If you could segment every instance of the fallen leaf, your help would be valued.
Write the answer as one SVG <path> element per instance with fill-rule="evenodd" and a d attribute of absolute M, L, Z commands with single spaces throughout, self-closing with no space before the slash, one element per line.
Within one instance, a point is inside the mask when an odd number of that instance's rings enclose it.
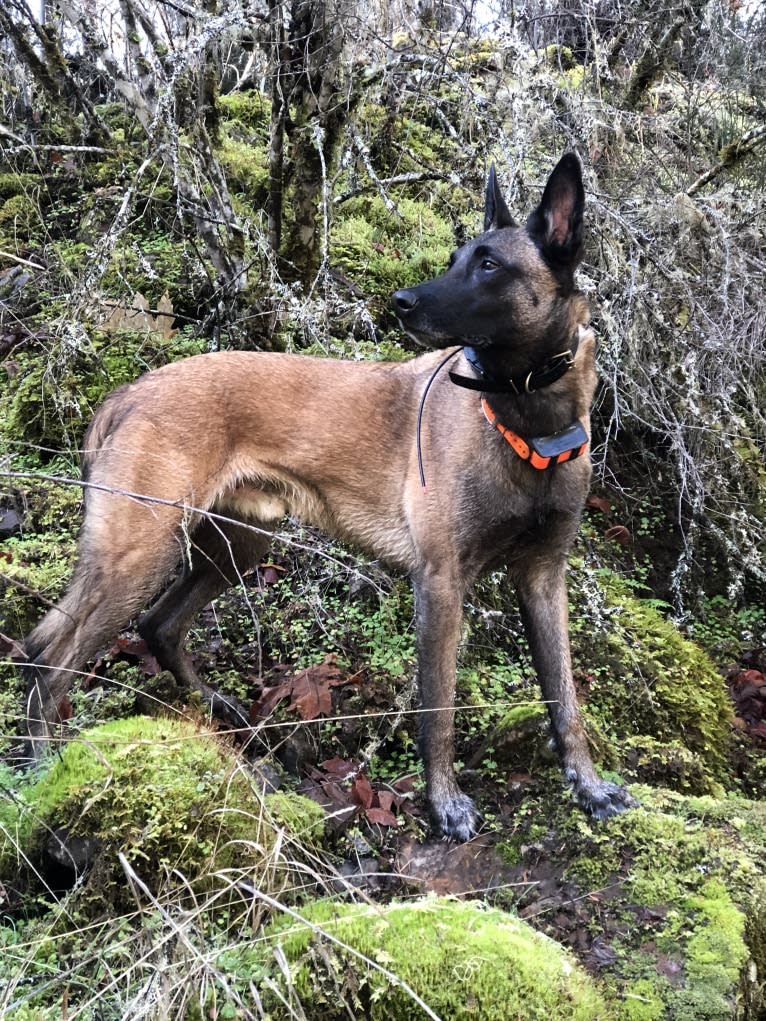
<path fill-rule="evenodd" d="M 733 678 L 731 683 L 738 687 L 744 687 L 750 685 L 758 685 L 766 683 L 766 676 L 760 671 L 752 669 L 748 669 L 740 672 Z"/>
<path fill-rule="evenodd" d="M 393 786 L 396 791 L 403 794 L 409 794 L 414 792 L 416 776 L 412 775 L 409 775 L 398 779 L 394 782 Z"/>
<path fill-rule="evenodd" d="M 604 537 L 608 540 L 613 541 L 621 545 L 627 545 L 631 540 L 631 534 L 627 527 L 623 525 L 613 525 L 604 532 Z"/>
<path fill-rule="evenodd" d="M 327 774 L 335 779 L 339 779 L 343 780 L 349 778 L 358 771 L 360 765 L 350 760 L 337 757 L 318 764 L 320 768 Z"/>
<path fill-rule="evenodd" d="M 291 690 L 291 684 L 287 683 L 269 687 L 264 687 L 259 698 L 251 704 L 249 714 L 250 722 L 254 724 L 270 716 L 277 704 L 283 699 L 289 697 Z"/>
<path fill-rule="evenodd" d="M 110 651 L 112 653 L 116 652 L 136 659 L 143 673 L 147 676 L 156 676 L 161 670 L 159 663 L 149 649 L 146 642 L 142 639 L 135 640 L 124 638 L 119 638 Z"/>
<path fill-rule="evenodd" d="M 369 779 L 361 773 L 353 782 L 351 788 L 351 796 L 354 802 L 364 810 L 369 811 L 373 804 L 373 791 Z"/>
<path fill-rule="evenodd" d="M 386 811 L 391 811 L 396 800 L 397 803 L 402 799 L 396 798 L 392 792 L 382 790 L 377 792 L 377 800 L 380 808 Z"/>
<path fill-rule="evenodd" d="M 399 826 L 399 821 L 391 811 L 381 808 L 371 807 L 365 810 L 365 816 L 368 821 L 372 823 L 387 826 Z"/>
<path fill-rule="evenodd" d="M 292 698 L 288 710 L 297 710 L 304 721 L 313 720 L 322 715 L 329 715 L 332 709 L 331 688 L 361 682 L 363 671 L 349 677 L 338 667 L 336 655 L 328 655 L 322 663 L 312 665 L 273 688 L 265 688 L 258 700 L 250 706 L 250 721 L 255 722 L 270 715 L 277 703 L 287 697 Z"/>
<path fill-rule="evenodd" d="M 587 497 L 586 504 L 587 508 L 601 511 L 604 515 L 608 516 L 611 512 L 611 503 L 606 499 L 592 494 Z"/>
<path fill-rule="evenodd" d="M 58 717 L 61 722 L 71 719 L 73 715 L 73 710 L 72 705 L 67 695 L 66 695 L 58 702 L 57 709 Z"/>
<path fill-rule="evenodd" d="M 292 698 L 288 710 L 297 710 L 304 721 L 313 720 L 322 715 L 329 715 L 332 708 L 331 692 L 325 680 L 314 675 L 312 668 L 308 669 L 294 679 L 291 692 Z"/>

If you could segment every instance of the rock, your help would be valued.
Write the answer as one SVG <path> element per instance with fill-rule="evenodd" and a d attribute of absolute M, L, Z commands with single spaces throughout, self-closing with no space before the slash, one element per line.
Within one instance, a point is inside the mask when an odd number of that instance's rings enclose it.
<path fill-rule="evenodd" d="M 585 1021 L 611 1017 L 595 984 L 567 951 L 513 915 L 476 903 L 429 897 L 415 902 L 383 905 L 349 904 L 326 900 L 304 906 L 305 924 L 291 919 L 266 929 L 266 939 L 251 956 L 265 959 L 265 948 L 278 948 L 289 964 L 290 984 L 298 994 L 305 1017 L 334 1021 L 363 1016 L 370 1021 L 396 1021 L 418 1017 L 444 1018 L 453 1021 L 499 1021 L 506 1018 L 544 1018 L 548 1021 Z M 264 988 L 265 1001 L 276 1009 L 285 992 L 276 997 Z M 286 975 L 277 973 L 276 982 L 283 986 Z"/>

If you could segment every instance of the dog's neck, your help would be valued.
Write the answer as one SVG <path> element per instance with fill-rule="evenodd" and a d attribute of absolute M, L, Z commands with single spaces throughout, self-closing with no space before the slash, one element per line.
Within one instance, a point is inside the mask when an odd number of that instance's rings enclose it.
<path fill-rule="evenodd" d="M 527 371 L 514 373 L 500 364 L 500 360 L 491 349 L 487 351 L 479 351 L 469 346 L 464 348 L 464 356 L 477 375 L 474 377 L 465 377 L 454 371 L 450 372 L 450 378 L 455 385 L 490 394 L 501 394 L 517 396 L 534 393 L 551 385 L 564 376 L 573 366 L 579 343 L 579 327 L 569 341 L 569 345 Z"/>
<path fill-rule="evenodd" d="M 509 363 L 508 355 L 490 348 L 477 351 L 469 347 L 464 348 L 463 354 L 471 375 L 458 371 L 449 372 L 452 384 L 480 392 L 489 403 L 501 422 L 523 435 L 542 435 L 556 432 L 578 419 L 586 420 L 592 389 L 585 395 L 582 389 L 582 373 L 592 373 L 592 343 L 582 343 L 589 333 L 585 325 L 577 325 L 567 340 L 549 347 L 550 355 L 536 363 L 526 365 L 520 373 L 518 364 Z"/>

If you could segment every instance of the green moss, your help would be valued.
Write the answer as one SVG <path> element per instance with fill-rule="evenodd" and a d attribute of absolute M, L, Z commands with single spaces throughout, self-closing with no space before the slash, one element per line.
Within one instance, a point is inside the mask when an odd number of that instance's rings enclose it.
<path fill-rule="evenodd" d="M 684 906 L 697 917 L 699 924 L 687 947 L 687 969 L 689 977 L 693 982 L 707 986 L 712 994 L 725 995 L 737 981 L 740 971 L 748 956 L 744 940 L 744 918 L 742 913 L 732 902 L 729 892 L 720 880 L 713 879 L 704 884 L 700 892 L 686 899 Z"/>
<path fill-rule="evenodd" d="M 17 193 L 6 199 L 0 206 L 0 245 L 14 251 L 19 244 L 23 246 L 39 243 L 42 239 L 44 231 L 42 212 L 38 204 L 25 193 Z"/>
<path fill-rule="evenodd" d="M 61 594 L 71 571 L 76 545 L 73 529 L 78 519 L 77 507 L 73 505 L 70 519 L 63 524 L 60 533 L 13 537 L 2 542 L 4 558 L 0 566 L 0 632 L 20 638 L 29 632 L 49 603 L 55 601 Z M 67 495 L 75 498 L 71 502 L 76 505 L 76 492 L 73 488 Z"/>
<path fill-rule="evenodd" d="M 454 246 L 454 238 L 451 225 L 426 204 L 402 197 L 397 200 L 398 216 L 388 210 L 380 197 L 376 195 L 357 198 L 346 203 L 334 226 L 331 241 L 331 254 L 333 265 L 363 287 L 366 292 L 388 297 L 394 289 L 413 285 L 442 271 Z"/>
<path fill-rule="evenodd" d="M 499 727 L 511 729 L 521 726 L 526 726 L 529 722 L 538 723 L 543 723 L 547 718 L 547 713 L 545 705 L 533 704 L 514 706 L 505 713 L 500 722 Z"/>
<path fill-rule="evenodd" d="M 482 752 L 480 761 L 482 770 L 486 771 L 494 765 L 500 768 L 500 782 L 504 783 L 508 772 L 524 772 L 542 768 L 553 759 L 548 740 L 549 732 L 549 720 L 546 706 L 539 703 L 527 703 L 514 706 L 503 713 L 494 727 L 490 719 L 491 711 L 483 711 L 484 720 L 480 728 L 483 734 Z M 488 700 L 490 694 L 485 694 L 484 701 Z"/>
<path fill-rule="evenodd" d="M 189 299 L 190 281 L 193 282 L 192 273 L 200 274 L 199 255 L 187 241 L 177 239 L 162 229 L 148 231 L 139 236 L 126 234 L 121 243 L 116 244 L 112 251 L 109 264 L 99 283 L 105 293 L 115 297 L 139 293 L 146 299 L 150 307 L 156 307 L 164 294 L 168 294 L 176 309 L 184 308 Z M 151 268 L 151 272 L 147 273 L 147 263 Z"/>
<path fill-rule="evenodd" d="M 326 818 L 324 810 L 315 802 L 290 792 L 278 791 L 265 796 L 264 800 L 271 818 L 274 823 L 284 827 L 298 839 L 306 841 L 312 845 L 320 842 L 324 834 Z"/>
<path fill-rule="evenodd" d="M 553 66 L 558 67 L 563 70 L 570 70 L 578 66 L 577 61 L 571 48 L 565 45 L 551 44 L 544 49 L 543 54 L 545 60 Z"/>
<path fill-rule="evenodd" d="M 622 994 L 621 1010 L 620 1015 L 622 1021 L 659 1021 L 665 1017 L 665 1005 L 662 997 L 657 988 L 657 982 L 650 979 L 640 979 L 624 987 Z"/>
<path fill-rule="evenodd" d="M 76 447 L 95 410 L 110 391 L 122 384 L 133 380 L 149 369 L 184 356 L 198 353 L 204 349 L 204 341 L 189 338 L 180 333 L 167 341 L 158 335 L 121 331 L 109 336 L 93 330 L 86 342 L 74 348 L 62 342 L 46 354 L 34 351 L 20 352 L 15 360 L 17 371 L 5 385 L 6 400 L 0 414 L 0 432 L 11 440 L 23 436 L 26 443 L 49 449 L 70 449 Z"/>
<path fill-rule="evenodd" d="M 649 783 L 655 786 L 667 786 L 680 792 L 692 794 L 709 793 L 713 785 L 703 759 L 677 741 L 665 742 L 658 741 L 651 737 L 642 735 L 629 737 L 622 742 L 619 752 L 626 778 L 633 782 Z"/>
<path fill-rule="evenodd" d="M 0 174 L 0 203 L 14 196 L 25 194 L 35 187 L 40 185 L 40 176 L 28 173 L 20 173 L 6 172 Z"/>
<path fill-rule="evenodd" d="M 573 652 L 576 668 L 588 678 L 587 709 L 604 733 L 611 736 L 617 750 L 627 737 L 650 735 L 656 752 L 660 745 L 677 748 L 676 767 L 694 791 L 719 792 L 720 783 L 730 779 L 729 756 L 732 739 L 732 709 L 724 681 L 706 654 L 695 644 L 682 636 L 654 603 L 633 596 L 625 582 L 610 572 L 602 572 L 595 580 L 600 583 L 599 619 L 594 619 L 592 606 L 575 607 L 572 617 Z M 680 750 L 685 747 L 695 758 L 694 765 Z M 582 585 L 593 594 L 593 585 Z"/>
<path fill-rule="evenodd" d="M 51 242 L 49 249 L 52 257 L 60 263 L 61 268 L 75 274 L 86 262 L 90 248 L 89 244 L 85 242 L 72 240 L 60 240 Z"/>
<path fill-rule="evenodd" d="M 265 144 L 258 146 L 228 138 L 224 140 L 217 152 L 226 171 L 229 186 L 234 191 L 242 191 L 250 196 L 264 196 L 269 180 L 268 157 Z"/>
<path fill-rule="evenodd" d="M 261 133 L 263 141 L 267 141 L 270 124 L 271 110 L 271 102 L 265 95 L 257 91 L 247 91 L 221 96 L 218 101 L 222 116 L 226 120 L 238 122 L 250 128 L 256 129 Z"/>
<path fill-rule="evenodd" d="M 470 903 L 431 899 L 409 904 L 392 904 L 383 907 L 322 901 L 308 905 L 302 912 L 310 925 L 289 922 L 266 931 L 270 942 L 280 945 L 290 965 L 291 981 L 307 1014 L 315 1021 L 330 1021 L 356 1015 L 386 1021 L 423 1016 L 402 984 L 406 982 L 436 1015 L 455 1021 L 495 1021 L 499 1018 L 593 1020 L 611 1017 L 595 985 L 560 946 L 509 914 Z M 330 941 L 323 932 L 346 947 Z M 372 961 L 390 974 L 374 968 Z M 401 981 L 391 981 L 391 972 Z"/>
<path fill-rule="evenodd" d="M 0 561 L 0 632 L 15 638 L 21 638 L 37 622 L 49 603 L 59 596 L 68 577 L 75 550 L 75 532 L 80 519 L 81 489 L 76 485 L 65 485 L 31 477 L 15 480 L 15 505 L 25 507 L 22 532 L 3 540 Z M 21 472 L 40 472 L 64 478 L 78 478 L 79 467 L 67 458 L 52 458 L 43 469 L 37 457 L 20 454 L 13 458 L 13 468 Z M 0 406 L 0 423 L 4 411 Z"/>
<path fill-rule="evenodd" d="M 192 888 L 209 884 L 211 875 L 226 868 L 265 870 L 276 845 L 276 828 L 300 833 L 304 842 L 319 837 L 322 811 L 316 804 L 291 794 L 262 797 L 252 776 L 217 739 L 186 720 L 135 717 L 94 728 L 68 743 L 39 781 L 17 791 L 15 819 L 5 814 L 5 828 L 13 834 L 0 852 L 0 875 L 8 876 L 22 854 L 32 863 L 39 862 L 50 830 L 61 830 L 71 838 L 88 838 L 99 847 L 86 881 L 77 888 L 76 899 L 81 910 L 92 913 L 131 897 L 116 853 L 120 852 L 150 888 L 178 884 Z"/>
<path fill-rule="evenodd" d="M 746 980 L 745 964 L 751 956 L 760 976 L 766 966 L 766 894 L 762 876 L 766 863 L 766 805 L 735 798 L 690 797 L 644 787 L 632 787 L 644 807 L 610 820 L 607 826 L 594 824 L 580 816 L 556 814 L 556 844 L 566 841 L 567 877 L 588 891 L 619 890 L 624 920 L 611 941 L 618 957 L 606 975 L 616 998 L 624 1001 L 619 1016 L 642 1021 L 655 1018 L 724 1019 L 741 1016 L 733 1008 L 738 996 L 746 997 L 750 1006 L 761 1002 L 759 990 Z M 673 970 L 673 981 L 665 978 L 668 962 Z"/>

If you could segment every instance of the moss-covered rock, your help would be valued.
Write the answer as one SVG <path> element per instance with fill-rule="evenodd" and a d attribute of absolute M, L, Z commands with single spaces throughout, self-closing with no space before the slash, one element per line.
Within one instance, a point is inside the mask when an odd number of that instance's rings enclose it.
<path fill-rule="evenodd" d="M 732 707 L 722 676 L 701 648 L 684 637 L 653 601 L 637 597 L 616 575 L 607 572 L 598 580 L 598 588 L 588 585 L 590 597 L 595 596 L 598 606 L 586 605 L 580 588 L 572 622 L 574 662 L 584 682 L 587 710 L 601 732 L 609 736 L 619 755 L 626 738 L 637 738 L 652 761 L 654 779 L 669 785 L 677 777 L 680 788 L 699 793 L 720 793 L 722 781 L 731 780 L 729 758 L 732 740 Z M 637 768 L 636 745 L 626 745 L 626 766 Z"/>
<path fill-rule="evenodd" d="M 602 824 L 591 822 L 543 783 L 535 793 L 529 792 L 519 806 L 502 856 L 514 867 L 510 875 L 528 883 L 518 908 L 549 933 L 578 947 L 578 956 L 597 967 L 617 1017 L 645 1021 L 653 1019 L 728 1019 L 760 1016 L 766 961 L 764 955 L 766 920 L 763 874 L 766 864 L 766 805 L 739 798 L 692 797 L 644 786 L 630 787 L 642 806 Z"/>
<path fill-rule="evenodd" d="M 625 582 L 611 570 L 597 572 L 575 559 L 570 586 L 573 663 L 587 732 L 595 761 L 603 768 L 619 772 L 628 782 L 644 782 L 690 794 L 719 794 L 736 786 L 732 766 L 734 734 L 732 705 L 723 676 L 699 645 L 683 637 L 654 601 L 638 598 Z M 489 755 L 505 769 L 527 771 L 545 765 L 545 744 L 550 734 L 546 710 L 529 663 L 498 689 L 484 680 L 479 691 L 483 704 L 493 697 L 510 708 L 485 720 L 477 748 L 476 735 L 466 759 L 473 765 L 482 765 Z M 509 596 L 504 576 L 498 575 L 480 588 L 480 613 L 469 613 L 470 650 L 492 648 L 495 656 L 524 664 L 521 622 Z M 484 667 L 499 681 L 507 670 L 506 665 Z M 472 701 L 470 687 L 462 680 L 463 700 Z M 502 613 L 504 628 L 495 626 Z"/>
<path fill-rule="evenodd" d="M 355 1016 L 381 1021 L 430 1016 L 459 1021 L 497 1021 L 501 1018 L 558 1019 L 593 1021 L 614 1017 L 591 979 L 560 946 L 512 915 L 477 904 L 441 899 L 428 899 L 408 904 L 395 903 L 384 906 L 318 901 L 301 910 L 306 923 L 290 921 L 267 930 L 268 943 L 280 946 L 290 966 L 290 981 L 307 1015 L 315 1021 L 333 1021 Z M 415 995 L 434 1012 L 426 1016 Z M 284 975 L 274 975 L 275 980 L 284 984 Z"/>
<path fill-rule="evenodd" d="M 193 890 L 208 887 L 216 873 L 226 869 L 255 870 L 256 875 L 268 871 L 280 828 L 310 845 L 320 838 L 325 814 L 316 804 L 293 794 L 263 795 L 251 771 L 213 735 L 187 720 L 135 717 L 94 728 L 67 743 L 36 783 L 20 786 L 13 799 L 0 806 L 0 877 L 17 876 L 20 861 L 32 867 L 26 881 L 31 885 L 55 865 L 59 882 L 80 879 L 74 895 L 79 909 L 89 913 L 123 904 L 130 893 L 120 855 L 152 891 L 179 885 Z"/>

